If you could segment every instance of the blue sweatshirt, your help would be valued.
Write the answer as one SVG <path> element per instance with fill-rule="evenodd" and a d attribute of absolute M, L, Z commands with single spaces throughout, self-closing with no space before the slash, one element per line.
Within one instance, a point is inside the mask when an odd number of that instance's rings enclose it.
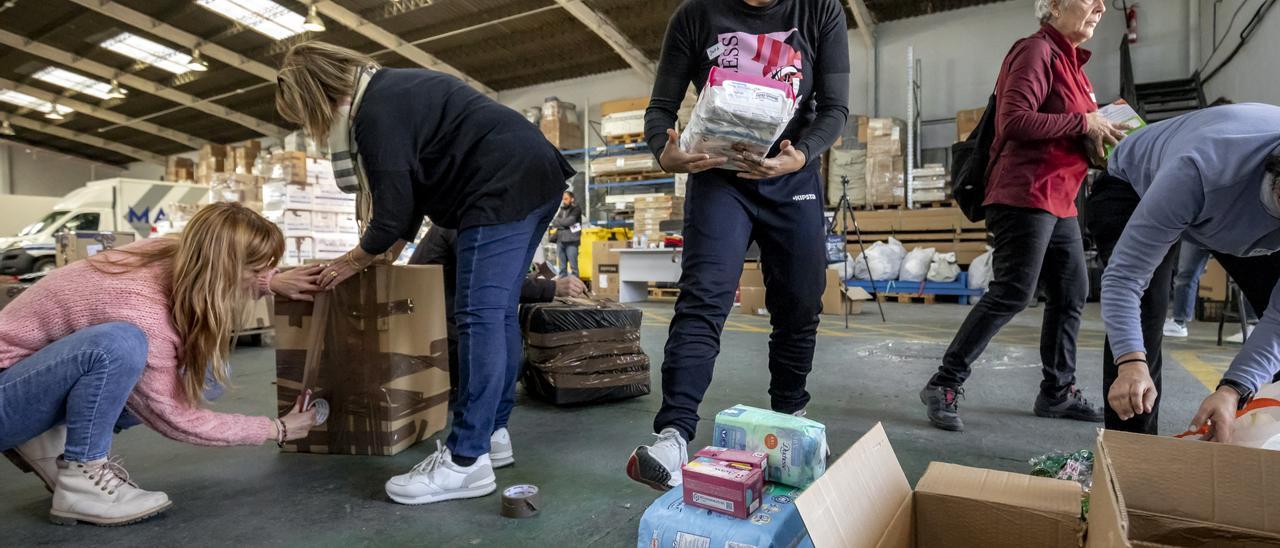
<path fill-rule="evenodd" d="M 1280 220 L 1266 212 L 1260 199 L 1267 157 L 1280 150 L 1280 107 L 1260 104 L 1241 104 L 1209 108 L 1146 127 L 1123 140 L 1109 161 L 1109 173 L 1130 183 L 1142 198 L 1113 253 L 1103 277 L 1102 314 L 1115 356 L 1144 350 L 1139 309 L 1140 299 L 1161 259 L 1182 235 L 1213 251 L 1242 257 L 1269 254 L 1280 249 Z M 1224 376 L 1254 390 L 1269 381 L 1280 367 L 1280 288 L 1276 289 L 1259 324 Z"/>

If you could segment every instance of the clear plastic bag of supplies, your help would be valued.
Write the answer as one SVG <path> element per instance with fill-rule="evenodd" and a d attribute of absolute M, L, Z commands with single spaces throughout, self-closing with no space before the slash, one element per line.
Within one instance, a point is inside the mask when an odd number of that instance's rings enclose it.
<path fill-rule="evenodd" d="M 904 246 L 897 240 L 890 236 L 887 243 L 877 241 L 867 248 L 864 254 L 859 254 L 854 263 L 854 277 L 861 280 L 898 280 L 902 262 L 907 253 Z"/>
<path fill-rule="evenodd" d="M 957 279 L 961 270 L 957 263 L 956 253 L 935 253 L 932 259 L 927 276 L 928 280 L 934 282 L 952 282 Z"/>
<path fill-rule="evenodd" d="M 796 98 L 794 90 L 790 84 L 764 77 L 740 73 L 713 67 L 695 106 L 690 122 L 681 135 L 679 147 L 686 152 L 731 158 L 723 168 L 742 171 L 743 167 L 732 160 L 740 151 L 765 157 L 787 126 L 795 112 Z"/>
<path fill-rule="evenodd" d="M 978 289 L 987 290 L 994 277 L 992 258 L 992 251 L 989 246 L 987 251 L 976 258 L 971 264 L 969 268 L 968 285 L 970 289 Z"/>
<path fill-rule="evenodd" d="M 913 282 L 919 282 L 924 281 L 930 270 L 933 258 L 936 251 L 934 248 L 924 248 L 916 247 L 906 255 L 902 262 L 900 269 L 899 280 Z"/>

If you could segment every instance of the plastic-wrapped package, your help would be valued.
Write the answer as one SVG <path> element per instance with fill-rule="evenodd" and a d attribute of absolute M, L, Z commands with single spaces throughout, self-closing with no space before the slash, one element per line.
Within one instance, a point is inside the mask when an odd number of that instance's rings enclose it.
<path fill-rule="evenodd" d="M 1083 449 L 1072 453 L 1057 451 L 1033 458 L 1029 462 L 1032 466 L 1031 475 L 1078 482 L 1086 490 L 1091 489 L 1094 457 L 1092 450 Z"/>
<path fill-rule="evenodd" d="M 795 91 L 790 84 L 761 76 L 740 73 L 713 67 L 695 106 L 690 122 L 680 137 L 680 149 L 692 153 L 700 153 L 730 158 L 724 169 L 745 170 L 733 160 L 739 151 L 766 157 L 774 143 L 786 128 L 795 112 L 796 102 Z"/>
<path fill-rule="evenodd" d="M 825 426 L 815 421 L 791 415 L 740 405 L 717 413 L 714 425 L 712 443 L 719 447 L 764 452 L 768 457 L 766 481 L 806 488 L 826 471 L 827 444 Z"/>
<path fill-rule="evenodd" d="M 854 263 L 854 277 L 861 280 L 898 280 L 902 263 L 907 253 L 904 246 L 895 238 L 889 237 L 887 243 L 877 241 L 867 248 L 865 254 L 859 254 Z"/>
<path fill-rule="evenodd" d="M 916 247 L 906 255 L 902 262 L 898 279 L 903 281 L 918 282 L 924 281 L 929 272 L 934 255 L 936 251 L 935 248 L 924 248 Z"/>
<path fill-rule="evenodd" d="M 987 290 L 994 277 L 992 258 L 992 250 L 988 247 L 987 251 L 979 256 L 971 263 L 968 273 L 968 285 L 970 289 L 980 289 Z"/>
<path fill-rule="evenodd" d="M 520 320 L 526 344 L 525 353 L 526 366 L 522 376 L 526 390 L 533 396 L 556 405 L 578 405 L 615 400 L 644 395 L 650 393 L 650 366 L 648 358 L 639 345 L 639 328 L 643 315 L 640 310 L 615 303 L 575 299 L 522 306 Z"/>
<path fill-rule="evenodd" d="M 957 263 L 956 253 L 935 253 L 932 259 L 927 276 L 928 280 L 934 282 L 954 282 L 959 275 L 960 269 Z"/>
<path fill-rule="evenodd" d="M 761 507 L 745 520 L 685 504 L 682 489 L 671 489 L 653 502 L 641 517 L 636 548 L 667 547 L 704 547 L 813 548 L 813 544 L 794 502 L 801 490 L 775 484 L 765 484 Z"/>

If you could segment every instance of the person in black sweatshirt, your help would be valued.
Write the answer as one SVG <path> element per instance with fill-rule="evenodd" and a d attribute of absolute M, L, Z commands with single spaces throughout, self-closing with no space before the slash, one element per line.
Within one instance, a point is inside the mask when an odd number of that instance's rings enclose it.
<path fill-rule="evenodd" d="M 302 125 L 313 138 L 328 141 L 339 189 L 361 192 L 369 222 L 358 247 L 330 263 L 322 274 L 322 287 L 331 288 L 370 264 L 375 257 L 391 250 L 397 255 L 405 243 L 416 236 L 425 215 L 439 226 L 458 230 L 455 315 L 458 323 L 459 393 L 452 410 L 452 429 L 445 446 L 405 474 L 391 478 L 385 485 L 388 496 L 399 503 L 420 504 L 487 495 L 496 490 L 495 468 L 514 463 L 507 423 L 512 408 L 522 349 L 516 314 L 522 281 L 573 170 L 558 151 L 521 114 L 498 103 L 449 74 L 429 70 L 381 68 L 365 55 L 319 41 L 296 45 L 284 58 L 277 80 L 276 108 L 286 120 Z"/>
<path fill-rule="evenodd" d="M 574 193 L 566 190 L 563 195 L 561 206 L 551 224 L 559 253 L 561 271 L 559 276 L 564 277 L 571 275 L 577 277 L 581 276 L 578 266 L 579 247 L 581 240 L 582 209 L 577 205 Z"/>
<path fill-rule="evenodd" d="M 658 439 L 653 445 L 637 447 L 626 464 L 630 478 L 663 491 L 681 484 L 680 468 L 687 460 L 687 442 L 695 435 L 699 406 L 709 386 L 724 323 L 732 307 L 746 252 L 753 241 L 760 246 L 768 310 L 773 328 L 769 353 L 771 408 L 778 412 L 802 414 L 810 398 L 805 383 L 811 368 L 825 279 L 823 188 L 819 175 L 819 158 L 833 143 L 846 124 L 850 67 L 844 11 L 839 0 L 687 0 L 676 10 L 668 26 L 645 124 L 646 141 L 667 172 L 690 173 L 684 216 L 684 246 L 680 294 L 670 326 L 662 370 L 663 404 L 652 425 Z M 712 67 L 774 79 L 791 84 L 799 102 L 796 114 L 766 158 L 742 153 L 732 160 L 749 168 L 745 172 L 721 169 L 729 159 L 681 151 L 675 126 L 677 111 L 690 83 L 701 92 Z"/>

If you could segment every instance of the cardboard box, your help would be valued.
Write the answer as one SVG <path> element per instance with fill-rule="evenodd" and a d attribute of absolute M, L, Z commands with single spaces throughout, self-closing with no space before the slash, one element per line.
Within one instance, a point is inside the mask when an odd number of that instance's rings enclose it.
<path fill-rule="evenodd" d="M 315 241 L 313 237 L 308 236 L 306 237 L 292 237 L 286 238 L 286 249 L 283 264 L 287 266 L 299 266 L 315 259 Z"/>
<path fill-rule="evenodd" d="M 801 493 L 798 489 L 774 484 L 765 484 L 762 508 L 746 519 L 739 519 L 723 514 L 686 505 L 680 489 L 673 489 L 658 497 L 644 513 L 640 521 L 636 548 L 706 547 L 711 548 L 814 548 L 795 504 L 796 497 Z"/>
<path fill-rule="evenodd" d="M 89 257 L 106 250 L 132 243 L 136 239 L 133 232 L 99 232 L 78 231 L 74 232 L 60 232 L 55 237 L 55 267 L 61 267 L 76 261 Z"/>
<path fill-rule="evenodd" d="M 1095 448 L 1094 478 L 1088 517 L 1087 547 L 1170 546 L 1280 546 L 1280 503 L 1274 494 L 1280 486 L 1280 452 L 1215 443 L 1101 430 Z"/>
<path fill-rule="evenodd" d="M 765 477 L 766 481 L 805 488 L 825 472 L 828 449 L 825 426 L 813 420 L 742 405 L 736 405 L 717 414 L 714 425 L 712 443 L 719 447 L 767 453 L 768 461 Z"/>
<path fill-rule="evenodd" d="M 307 178 L 306 163 L 307 157 L 305 152 L 293 151 L 285 151 L 272 154 L 269 161 L 269 171 L 266 175 L 273 182 L 279 182 L 299 184 L 307 184 Z"/>
<path fill-rule="evenodd" d="M 241 320 L 237 329 L 237 333 L 267 329 L 272 327 L 274 303 L 272 299 L 266 298 L 258 299 L 248 304 L 242 312 Z"/>
<path fill-rule="evenodd" d="M 331 233 L 320 233 L 318 232 L 314 234 L 315 240 L 315 259 L 328 260 L 337 258 L 350 251 L 359 245 L 359 235 L 355 234 Z"/>
<path fill-rule="evenodd" d="M 862 313 L 864 303 L 872 298 L 870 294 L 860 287 L 849 287 L 842 282 L 842 271 L 829 267 L 826 271 L 826 286 L 823 296 L 823 305 L 822 314 L 827 315 L 843 316 L 847 310 L 850 315 L 857 315 Z"/>
<path fill-rule="evenodd" d="M 741 311 L 748 314 L 760 316 L 769 316 L 765 299 L 765 287 L 740 287 L 739 292 L 739 302 L 741 307 Z"/>
<path fill-rule="evenodd" d="M 609 299 L 616 301 L 620 298 L 620 289 L 619 266 L 616 264 L 595 264 L 592 281 L 592 292 L 595 297 Z"/>
<path fill-rule="evenodd" d="M 601 136 L 606 137 L 615 137 L 643 135 L 645 110 L 633 110 L 609 114 L 602 117 L 601 124 Z"/>
<path fill-rule="evenodd" d="M 188 158 L 177 156 L 170 156 L 167 161 L 166 170 L 165 181 L 172 182 L 194 181 L 195 177 L 195 162 Z"/>
<path fill-rule="evenodd" d="M 932 462 L 913 493 L 881 424 L 877 424 L 832 465 L 828 471 L 797 498 L 796 503 L 816 547 L 946 548 L 955 547 L 1013 548 L 1075 548 L 1084 530 L 1080 522 L 1081 487 L 1074 482 Z"/>
<path fill-rule="evenodd" d="M 1207 263 L 1205 269 L 1200 278 L 1198 289 L 1198 297 L 1213 301 L 1226 301 L 1228 297 L 1228 277 L 1225 270 L 1217 260 L 1211 258 Z"/>
<path fill-rule="evenodd" d="M 601 176 L 637 174 L 657 172 L 662 172 L 653 154 L 639 154 L 614 156 L 599 158 L 592 160 L 591 165 L 592 174 Z"/>
<path fill-rule="evenodd" d="M 319 232 L 340 232 L 338 220 L 339 214 L 331 212 L 316 211 L 312 213 L 312 221 L 311 225 L 314 231 Z"/>
<path fill-rule="evenodd" d="M 282 231 L 286 237 L 303 237 L 312 235 L 314 231 L 313 224 L 313 212 L 304 210 L 286 210 L 282 215 L 279 223 Z"/>
<path fill-rule="evenodd" d="M 764 466 L 766 459 L 765 454 L 721 448 L 707 448 L 697 452 L 692 460 L 682 468 L 682 489 L 685 504 L 745 519 L 760 508 L 764 482 Z"/>
<path fill-rule="evenodd" d="M 557 100 L 553 97 L 547 99 L 544 103 L 541 111 L 540 130 L 549 141 L 558 148 L 563 149 L 581 148 L 584 137 L 576 108 L 573 104 Z"/>
<path fill-rule="evenodd" d="M 957 141 L 964 141 L 968 139 L 971 132 L 977 128 L 985 111 L 985 107 L 975 109 L 963 110 L 956 113 Z"/>
<path fill-rule="evenodd" d="M 284 451 L 297 452 L 392 456 L 444 429 L 447 414 L 449 385 L 442 267 L 434 265 L 397 266 L 378 264 L 350 278 L 328 295 L 328 314 L 322 318 L 313 317 L 316 304 L 277 297 L 275 307 L 277 386 L 278 407 L 283 410 L 291 407 L 304 386 L 308 353 L 315 351 L 310 342 L 312 322 L 322 322 L 322 343 L 312 371 L 315 380 L 310 386 L 316 398 L 325 399 L 331 407 L 328 422 L 315 428 L 306 438 L 285 444 Z"/>
<path fill-rule="evenodd" d="M 337 231 L 343 233 L 353 233 L 358 234 L 361 232 L 356 217 L 354 213 L 339 213 L 337 216 L 337 222 L 338 226 Z"/>
<path fill-rule="evenodd" d="M 650 96 L 614 100 L 602 102 L 600 106 L 602 116 L 607 116 L 619 113 L 633 111 L 643 111 L 647 109 L 650 101 Z"/>
<path fill-rule="evenodd" d="M 269 179 L 269 182 L 262 184 L 263 207 L 265 211 L 302 210 L 312 210 L 315 202 L 311 186 L 298 184 L 281 182 Z"/>

